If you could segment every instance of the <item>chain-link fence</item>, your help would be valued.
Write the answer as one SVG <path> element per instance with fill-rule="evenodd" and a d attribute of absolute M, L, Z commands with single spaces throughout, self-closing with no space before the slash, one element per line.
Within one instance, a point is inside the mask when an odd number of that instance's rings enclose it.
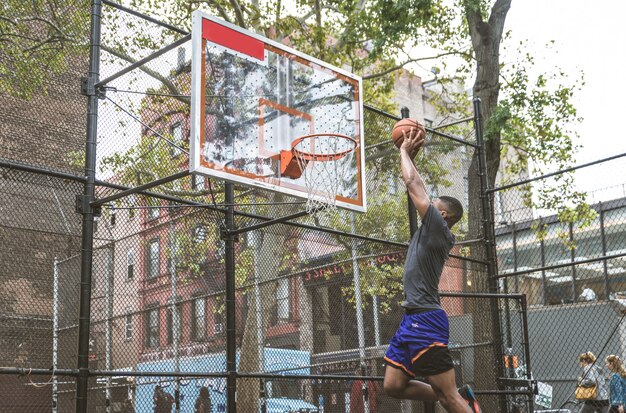
<path fill-rule="evenodd" d="M 603 378 L 612 374 L 605 366 L 606 357 L 612 354 L 623 358 L 625 334 L 623 321 L 626 272 L 623 265 L 626 234 L 622 231 L 626 212 L 622 187 L 613 183 L 624 182 L 625 178 L 622 155 L 609 158 L 494 189 L 497 251 L 499 271 L 499 287 L 502 292 L 515 291 L 526 295 L 529 307 L 528 318 L 534 379 L 539 381 L 541 389 L 551 392 L 552 407 L 581 408 L 574 400 L 574 390 L 583 375 L 579 355 L 591 351 L 597 359 L 594 364 Z M 606 176 L 611 176 L 611 187 L 600 188 L 596 179 L 593 184 L 585 186 L 589 176 Z M 542 203 L 542 192 L 561 199 L 556 208 Z M 576 203 L 571 199 L 583 199 L 586 203 Z M 545 397 L 541 405 L 550 407 Z M 568 188 L 562 189 L 565 181 Z M 608 398 L 604 393 L 599 398 Z"/>
<path fill-rule="evenodd" d="M 7 123 L 2 126 L 0 250 L 3 266 L 0 312 L 3 368 L 0 385 L 9 411 L 178 412 L 383 412 L 432 412 L 441 407 L 389 398 L 382 392 L 383 355 L 402 315 L 402 268 L 409 238 L 416 225 L 400 175 L 399 154 L 389 138 L 397 117 L 368 106 L 364 112 L 367 213 L 340 212 L 265 224 L 303 209 L 298 199 L 188 174 L 189 39 L 186 32 L 106 1 L 97 15 L 101 17 L 102 40 L 91 42 L 101 60 L 98 89 L 93 78 L 83 80 L 81 97 L 78 77 L 88 72 L 85 52 L 60 77 L 47 80 L 51 92 L 63 84 L 64 92 L 41 94 L 28 101 L 1 95 L 3 101 L 20 103 L 5 119 L 25 118 L 16 128 Z M 525 298 L 511 287 L 502 294 L 476 287 L 491 277 L 489 263 L 479 252 L 490 229 L 471 234 L 468 218 L 456 226 L 457 241 L 441 278 L 442 304 L 451 322 L 450 346 L 458 382 L 474 385 L 486 412 L 532 410 Z M 453 195 L 469 210 L 470 167 L 480 148 L 472 117 L 449 125 L 428 127 L 427 143 L 416 160 L 433 196 Z M 55 146 L 40 151 L 41 130 L 54 129 Z M 25 137 L 18 146 L 11 137 L 17 133 Z M 50 102 L 67 101 L 62 110 Z M 95 166 L 80 177 L 85 164 Z M 532 355 L 542 360 L 541 348 Z"/>

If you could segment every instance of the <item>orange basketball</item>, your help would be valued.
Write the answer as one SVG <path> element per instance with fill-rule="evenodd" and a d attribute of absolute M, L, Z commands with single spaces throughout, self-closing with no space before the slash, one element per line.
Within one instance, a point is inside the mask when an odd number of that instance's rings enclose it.
<path fill-rule="evenodd" d="M 393 126 L 392 131 L 392 139 L 394 143 L 398 148 L 402 145 L 403 141 L 403 130 L 408 135 L 410 132 L 411 128 L 421 130 L 425 133 L 424 127 L 417 120 L 409 118 L 404 118 L 399 121 Z"/>

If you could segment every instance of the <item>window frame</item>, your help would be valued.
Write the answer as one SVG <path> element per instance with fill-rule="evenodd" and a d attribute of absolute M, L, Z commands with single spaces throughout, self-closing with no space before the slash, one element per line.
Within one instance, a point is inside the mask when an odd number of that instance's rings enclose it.
<path fill-rule="evenodd" d="M 191 337 L 192 341 L 204 341 L 207 337 L 207 302 L 205 297 L 195 297 L 191 302 L 192 305 L 191 310 Z M 202 303 L 202 318 L 200 321 L 198 318 L 198 304 Z"/>
<path fill-rule="evenodd" d="M 170 127 L 170 134 L 172 137 L 172 143 L 178 146 L 182 146 L 184 139 L 185 135 L 184 126 L 182 121 L 178 121 L 173 123 Z M 170 144 L 169 153 L 171 158 L 175 158 L 181 155 L 183 152 L 175 146 Z M 180 130 L 180 136 L 176 136 L 176 131 Z"/>
<path fill-rule="evenodd" d="M 127 251 L 127 258 L 126 269 L 127 267 L 126 275 L 126 279 L 129 280 L 133 280 L 134 278 L 135 256 L 134 250 L 132 248 Z"/>
<path fill-rule="evenodd" d="M 154 280 L 160 276 L 160 242 L 158 237 L 156 238 L 152 238 L 148 243 L 146 253 L 146 280 Z M 152 248 L 153 245 L 156 245 L 156 257 L 152 257 L 154 252 Z"/>
<path fill-rule="evenodd" d="M 276 318 L 277 324 L 282 324 L 286 323 L 290 321 L 292 317 L 292 311 L 290 303 L 291 299 L 291 280 L 288 278 L 283 278 L 278 280 L 278 284 L 276 290 L 276 294 L 275 298 L 276 302 Z"/>
<path fill-rule="evenodd" d="M 160 348 L 160 308 L 156 306 L 151 308 L 147 309 L 145 323 L 146 328 L 145 331 L 146 336 L 145 339 L 145 347 L 151 349 L 156 349 Z M 154 315 L 155 326 L 152 325 L 153 318 L 151 317 Z"/>

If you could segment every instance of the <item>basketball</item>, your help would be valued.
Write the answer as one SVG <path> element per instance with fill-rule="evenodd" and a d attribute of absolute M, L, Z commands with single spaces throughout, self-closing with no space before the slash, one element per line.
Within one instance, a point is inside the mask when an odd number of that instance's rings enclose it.
<path fill-rule="evenodd" d="M 393 126 L 392 131 L 392 139 L 396 147 L 400 148 L 403 142 L 403 132 L 406 132 L 407 136 L 410 132 L 411 128 L 415 129 L 420 130 L 425 134 L 425 130 L 422 124 L 420 124 L 417 120 L 409 118 L 404 118 L 399 121 Z"/>

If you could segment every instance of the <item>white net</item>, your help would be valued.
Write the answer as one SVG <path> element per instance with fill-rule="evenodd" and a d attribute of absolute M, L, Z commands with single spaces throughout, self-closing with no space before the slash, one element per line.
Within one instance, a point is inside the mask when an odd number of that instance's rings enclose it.
<path fill-rule="evenodd" d="M 356 146 L 356 141 L 348 136 L 333 134 L 316 134 L 303 137 L 294 142 L 292 152 L 302 173 L 308 193 L 306 209 L 309 214 L 319 214 L 323 212 L 331 212 L 337 210 L 337 195 L 342 195 L 344 190 L 354 181 L 353 177 L 347 176 L 350 170 L 348 166 L 352 164 Z"/>

